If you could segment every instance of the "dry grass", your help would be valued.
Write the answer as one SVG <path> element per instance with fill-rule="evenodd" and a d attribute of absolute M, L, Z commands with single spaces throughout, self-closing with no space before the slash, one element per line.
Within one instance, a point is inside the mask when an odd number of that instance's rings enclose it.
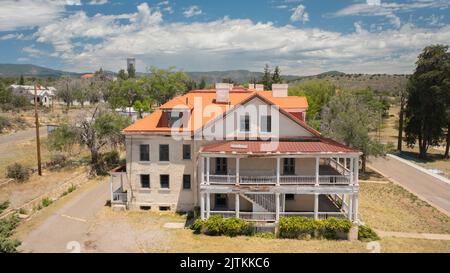
<path fill-rule="evenodd" d="M 438 240 L 415 239 L 397 238 L 385 238 L 381 240 L 381 252 L 398 253 L 450 253 L 450 241 Z"/>
<path fill-rule="evenodd" d="M 372 228 L 389 231 L 408 232 L 439 233 L 443 233 L 450 234 L 450 218 L 437 210 L 411 193 L 401 187 L 390 182 L 389 184 L 362 183 L 360 186 L 360 195 L 359 210 L 362 220 Z"/>

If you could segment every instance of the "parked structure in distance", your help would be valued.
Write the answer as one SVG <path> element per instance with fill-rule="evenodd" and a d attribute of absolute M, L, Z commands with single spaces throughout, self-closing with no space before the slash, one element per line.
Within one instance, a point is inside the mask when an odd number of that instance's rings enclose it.
<path fill-rule="evenodd" d="M 354 221 L 358 221 L 358 165 L 360 152 L 323 136 L 317 131 L 307 125 L 305 121 L 308 105 L 306 97 L 288 96 L 288 84 L 274 84 L 271 91 L 265 91 L 258 85 L 246 88 L 219 82 L 213 90 L 194 90 L 170 100 L 148 116 L 123 129 L 126 139 L 126 165 L 114 170 L 111 175 L 111 198 L 113 206 L 145 210 L 198 211 L 203 219 L 218 214 L 227 217 L 234 216 L 251 221 L 266 222 L 277 222 L 280 216 L 305 216 L 317 219 L 331 217 L 344 217 Z"/>
<path fill-rule="evenodd" d="M 46 107 L 50 107 L 52 104 L 55 97 L 56 89 L 53 87 L 47 87 L 41 86 L 36 90 L 38 102 L 39 103 Z M 35 88 L 33 85 L 15 85 L 15 84 L 10 86 L 11 89 L 14 94 L 27 97 L 30 101 L 33 105 L 34 104 L 34 100 Z"/>

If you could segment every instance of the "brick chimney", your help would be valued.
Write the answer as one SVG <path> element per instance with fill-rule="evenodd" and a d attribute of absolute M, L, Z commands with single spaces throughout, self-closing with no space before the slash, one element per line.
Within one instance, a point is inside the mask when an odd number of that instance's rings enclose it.
<path fill-rule="evenodd" d="M 259 91 L 264 91 L 264 85 L 262 84 L 256 84 L 255 87 L 256 90 Z"/>
<path fill-rule="evenodd" d="M 288 93 L 288 84 L 272 84 L 272 96 L 275 97 L 287 97 Z"/>
<path fill-rule="evenodd" d="M 228 83 L 216 83 L 215 88 L 216 86 L 216 103 L 228 103 L 229 99 L 229 93 L 233 85 L 232 85 Z"/>

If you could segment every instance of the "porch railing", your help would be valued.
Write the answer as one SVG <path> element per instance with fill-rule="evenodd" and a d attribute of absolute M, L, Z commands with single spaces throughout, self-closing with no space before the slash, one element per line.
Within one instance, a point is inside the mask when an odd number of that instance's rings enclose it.
<path fill-rule="evenodd" d="M 280 178 L 280 185 L 314 185 L 316 182 L 316 176 L 289 175 L 281 175 Z M 245 185 L 275 185 L 277 181 L 276 176 L 239 176 L 239 183 Z M 350 184 L 351 180 L 350 175 L 319 175 L 319 185 L 346 185 Z M 236 175 L 209 175 L 209 183 L 214 185 L 215 184 L 223 184 L 230 185 L 236 183 Z M 205 174 L 204 179 L 204 183 L 207 183 L 207 177 Z"/>
<path fill-rule="evenodd" d="M 127 201 L 127 193 L 125 192 L 113 192 L 113 198 L 112 202 L 121 202 L 126 203 Z"/>
<path fill-rule="evenodd" d="M 244 212 L 240 211 L 239 214 L 239 218 L 249 221 L 276 221 L 276 212 Z M 314 212 L 280 212 L 279 215 L 281 217 L 307 217 L 314 218 Z M 318 219 L 326 219 L 331 217 L 338 218 L 342 219 L 348 217 L 342 212 L 318 212 Z M 221 215 L 225 218 L 233 217 L 237 216 L 235 211 L 210 211 L 210 215 Z M 206 211 L 205 216 L 206 218 Z"/>

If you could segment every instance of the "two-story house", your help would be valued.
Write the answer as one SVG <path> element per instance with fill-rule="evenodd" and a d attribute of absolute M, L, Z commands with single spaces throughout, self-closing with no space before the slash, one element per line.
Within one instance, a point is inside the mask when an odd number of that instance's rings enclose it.
<path fill-rule="evenodd" d="M 264 91 L 260 85 L 245 88 L 219 83 L 214 90 L 194 90 L 170 100 L 150 115 L 122 130 L 126 137 L 127 165 L 112 172 L 111 187 L 113 205 L 121 205 L 131 209 L 185 211 L 199 210 L 201 218 L 207 218 L 217 213 L 225 217 L 234 216 L 252 221 L 275 222 L 282 216 L 307 216 L 316 218 L 337 217 L 346 217 L 354 221 L 358 220 L 358 164 L 360 152 L 325 137 L 305 123 L 308 106 L 306 97 L 288 96 L 288 84 L 274 84 L 271 91 Z"/>

